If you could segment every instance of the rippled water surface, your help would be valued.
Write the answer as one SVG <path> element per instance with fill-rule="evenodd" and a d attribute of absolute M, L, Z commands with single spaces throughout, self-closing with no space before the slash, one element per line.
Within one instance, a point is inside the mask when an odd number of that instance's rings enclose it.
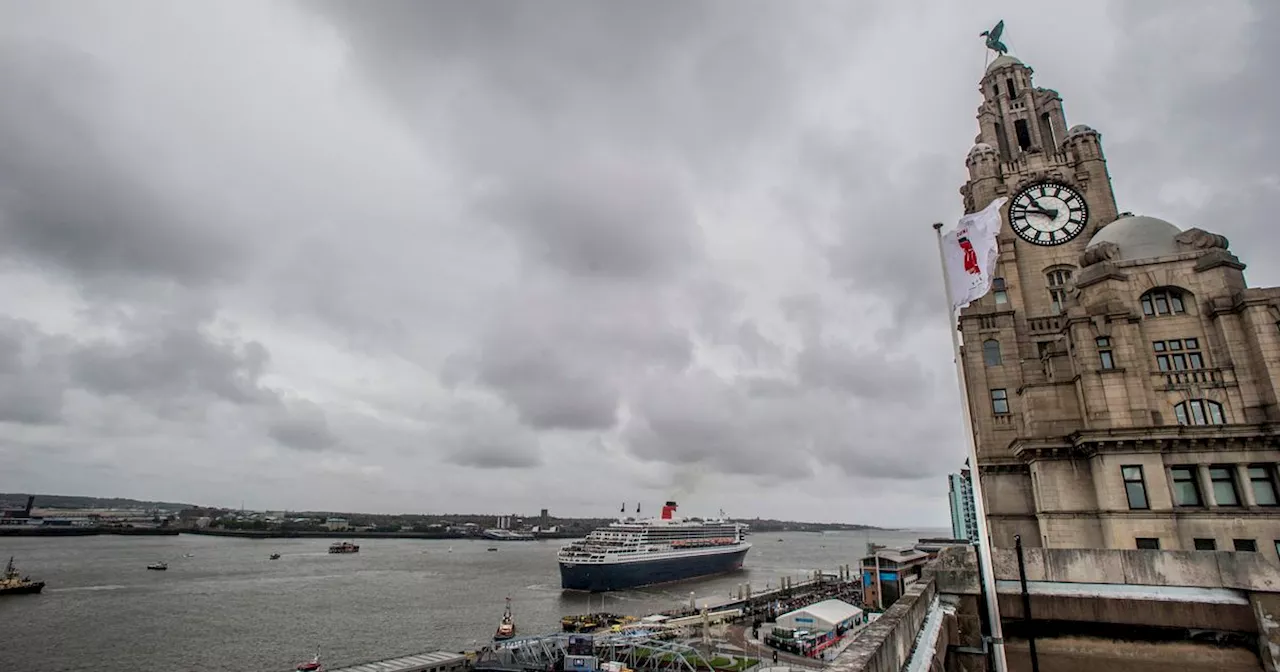
<path fill-rule="evenodd" d="M 326 548 L 334 540 L 248 540 L 190 535 L 168 537 L 0 538 L 0 563 L 12 554 L 23 571 L 48 582 L 43 595 L 0 597 L 0 670 L 19 672 L 199 672 L 218 670 L 241 672 L 287 671 L 318 648 L 329 668 L 434 649 L 463 650 L 489 640 L 502 613 L 504 596 L 511 596 L 520 634 L 557 631 L 560 616 L 598 608 L 601 597 L 560 591 L 555 554 L 562 541 L 498 543 L 498 552 L 488 552 L 489 541 L 359 539 L 359 554 L 329 555 Z M 775 585 L 783 575 L 799 579 L 816 569 L 833 570 L 841 564 L 856 564 L 869 538 L 879 543 L 908 543 L 922 536 L 947 536 L 943 530 L 872 533 L 759 533 L 749 538 L 754 544 L 741 574 L 635 591 L 612 593 L 603 598 L 608 611 L 642 615 L 687 601 L 691 591 L 700 596 L 729 595 L 739 583 L 750 581 L 754 588 Z M 145 570 L 146 563 L 168 561 L 167 572 Z M 282 553 L 281 560 L 269 561 L 272 551 Z"/>

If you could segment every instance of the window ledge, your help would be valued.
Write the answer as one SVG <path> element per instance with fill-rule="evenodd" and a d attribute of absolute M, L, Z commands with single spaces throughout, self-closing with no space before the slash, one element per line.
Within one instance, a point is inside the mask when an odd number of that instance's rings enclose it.
<path fill-rule="evenodd" d="M 1102 369 L 1100 368 L 1095 370 L 1096 374 L 1103 375 L 1124 374 L 1126 370 L 1125 367 L 1116 367 L 1109 369 Z"/>

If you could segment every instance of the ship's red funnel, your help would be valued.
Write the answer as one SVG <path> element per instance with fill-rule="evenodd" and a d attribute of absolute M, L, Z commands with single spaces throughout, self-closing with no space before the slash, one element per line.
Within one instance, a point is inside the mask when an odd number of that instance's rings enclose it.
<path fill-rule="evenodd" d="M 675 501 L 668 501 L 662 508 L 661 518 L 664 520 L 671 520 L 678 507 Z"/>

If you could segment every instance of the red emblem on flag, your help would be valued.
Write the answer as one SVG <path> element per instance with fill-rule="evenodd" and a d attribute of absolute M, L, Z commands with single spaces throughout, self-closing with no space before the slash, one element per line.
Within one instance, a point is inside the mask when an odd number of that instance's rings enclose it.
<path fill-rule="evenodd" d="M 967 237 L 958 237 L 958 243 L 964 253 L 963 263 L 965 271 L 970 274 L 979 275 L 981 274 L 976 253 Z"/>

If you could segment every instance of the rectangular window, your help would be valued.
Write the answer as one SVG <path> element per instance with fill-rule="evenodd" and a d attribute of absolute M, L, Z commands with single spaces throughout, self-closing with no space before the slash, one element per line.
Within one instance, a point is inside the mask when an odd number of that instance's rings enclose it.
<path fill-rule="evenodd" d="M 1240 552 L 1257 552 L 1256 540 L 1252 539 L 1234 539 L 1233 543 L 1235 551 Z"/>
<path fill-rule="evenodd" d="M 1121 467 L 1128 504 L 1130 509 L 1149 509 L 1143 474 L 1143 468 L 1139 465 L 1130 465 Z"/>
<path fill-rule="evenodd" d="M 1008 304 L 1008 299 L 1007 290 L 1005 281 L 1003 277 L 997 277 L 992 279 L 992 288 L 996 304 Z"/>
<path fill-rule="evenodd" d="M 1238 493 L 1232 472 L 1233 468 L 1229 466 L 1210 466 L 1209 475 L 1215 503 L 1220 506 L 1239 506 Z"/>
<path fill-rule="evenodd" d="M 1209 538 L 1196 538 L 1193 540 L 1194 546 L 1194 550 L 1201 551 L 1216 551 L 1216 543 L 1215 539 Z"/>
<path fill-rule="evenodd" d="M 1115 368 L 1114 358 L 1111 343 L 1109 337 L 1097 337 L 1096 342 L 1099 351 L 1100 365 L 1102 370 L 1110 370 Z"/>
<path fill-rule="evenodd" d="M 1195 466 L 1174 466 L 1170 470 L 1173 487 L 1174 503 L 1178 506 L 1202 506 L 1203 502 L 1199 491 L 1197 475 L 1197 470 Z"/>
<path fill-rule="evenodd" d="M 1146 550 L 1160 550 L 1159 538 L 1136 538 L 1135 540 L 1136 548 Z"/>
<path fill-rule="evenodd" d="M 1253 465 L 1248 468 L 1248 473 L 1255 501 L 1260 506 L 1274 506 L 1278 505 L 1276 486 L 1271 467 L 1263 465 Z"/>
<path fill-rule="evenodd" d="M 990 391 L 993 412 L 998 415 L 1003 415 L 1011 413 L 1008 401 L 1006 389 L 993 389 Z"/>
<path fill-rule="evenodd" d="M 1156 358 L 1159 371 L 1164 372 L 1204 369 L 1204 359 L 1199 347 L 1198 338 L 1189 338 L 1153 342 L 1153 350 L 1157 353 Z"/>

